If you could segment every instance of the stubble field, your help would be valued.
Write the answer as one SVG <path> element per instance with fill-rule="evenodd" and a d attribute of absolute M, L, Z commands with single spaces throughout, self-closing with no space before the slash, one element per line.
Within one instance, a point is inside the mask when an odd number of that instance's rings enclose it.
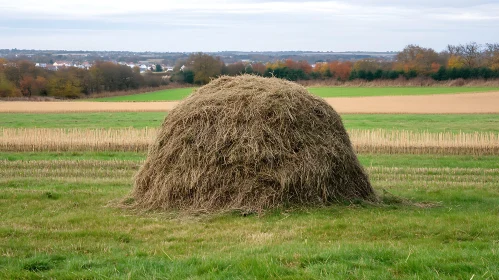
<path fill-rule="evenodd" d="M 47 104 L 34 102 L 39 111 L 24 107 L 24 113 L 4 113 L 10 104 L 0 103 L 0 153 L 0 279 L 48 278 L 211 279 L 460 279 L 499 279 L 499 114 L 441 114 L 445 109 L 434 114 L 341 114 L 359 156 L 383 202 L 377 206 L 360 202 L 319 208 L 280 209 L 257 215 L 242 216 L 238 213 L 204 216 L 186 216 L 176 213 L 132 213 L 112 206 L 115 201 L 125 196 L 131 189 L 133 175 L 145 158 L 147 147 L 166 113 L 160 112 L 139 112 L 61 113 L 39 113 Z M 438 97 L 469 96 L 467 102 L 482 102 L 481 108 L 498 108 L 497 93 L 438 95 Z M 434 96 L 409 96 L 426 99 L 427 105 L 435 101 Z"/>

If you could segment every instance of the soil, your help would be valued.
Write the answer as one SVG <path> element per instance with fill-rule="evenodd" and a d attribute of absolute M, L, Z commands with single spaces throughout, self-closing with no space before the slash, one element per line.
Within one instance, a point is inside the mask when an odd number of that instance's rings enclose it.
<path fill-rule="evenodd" d="M 450 94 L 434 95 L 406 96 L 386 96 L 366 97 L 344 98 L 327 98 L 325 99 L 339 114 L 352 113 L 400 113 L 423 114 L 461 114 L 484 113 L 499 113 L 499 92 L 486 92 L 484 93 Z M 8 102 L 0 102 L 0 112 L 23 113 L 50 113 L 83 112 L 160 112 L 169 111 L 175 107 L 179 102 L 40 102 L 10 101 Z"/>

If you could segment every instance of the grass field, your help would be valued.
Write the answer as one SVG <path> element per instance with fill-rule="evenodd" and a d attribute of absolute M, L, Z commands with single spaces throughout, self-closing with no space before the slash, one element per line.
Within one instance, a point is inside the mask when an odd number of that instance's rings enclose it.
<path fill-rule="evenodd" d="M 465 93 L 485 92 L 492 91 L 499 91 L 499 88 L 481 87 L 383 87 L 379 88 L 353 87 L 321 87 L 317 88 L 308 88 L 309 91 L 314 94 L 321 97 L 351 97 L 374 96 L 390 96 L 413 95 L 425 95 L 442 94 Z"/>
<path fill-rule="evenodd" d="M 169 101 L 180 100 L 188 96 L 192 92 L 194 88 L 180 88 L 176 89 L 171 89 L 152 92 L 123 96 L 109 97 L 90 99 L 84 100 L 87 101 L 130 101 Z"/>
<path fill-rule="evenodd" d="M 488 169 L 499 168 L 499 163 L 498 156 L 483 156 L 461 155 L 416 155 L 398 154 L 394 155 L 382 154 L 371 155 L 367 154 L 359 154 L 358 157 L 363 166 L 367 167 L 372 166 L 395 167 L 402 166 L 412 168 L 424 167 L 429 168 L 481 168 Z M 46 161 L 53 160 L 88 161 L 128 161 L 141 162 L 145 160 L 147 152 L 112 152 L 108 151 L 102 152 L 72 152 L 6 152 L 0 153 L 0 161 Z"/>
<path fill-rule="evenodd" d="M 419 202 L 433 202 L 433 207 L 410 206 L 386 196 L 386 204 L 379 206 L 362 204 L 338 205 L 317 209 L 276 210 L 261 216 L 241 216 L 235 213 L 214 216 L 169 218 L 160 214 L 134 214 L 109 206 L 109 202 L 126 195 L 130 188 L 130 178 L 138 166 L 135 160 L 104 160 L 92 160 L 93 155 L 87 155 L 83 161 L 43 159 L 44 154 L 39 154 L 36 161 L 0 161 L 0 210 L 2 217 L 0 232 L 0 278 L 118 278 L 141 279 L 161 278 L 222 279 L 247 278 L 308 279 L 368 279 L 379 278 L 422 279 L 495 279 L 499 277 L 499 245 L 497 241 L 499 222 L 498 157 L 472 158 L 456 156 L 432 158 L 402 155 L 372 162 L 368 169 L 375 188 Z M 489 162 L 478 167 L 468 166 L 470 158 L 477 162 Z M 427 161 L 433 163 L 423 168 L 418 165 Z M 396 162 L 397 168 L 385 166 Z"/>
<path fill-rule="evenodd" d="M 378 88 L 374 87 L 370 88 L 360 87 L 312 87 L 307 90 L 316 95 L 322 97 L 351 97 L 374 96 L 387 96 L 410 95 L 425 95 L 440 94 L 463 93 L 468 93 L 494 91 L 499 91 L 499 88 L 483 87 L 384 87 Z M 181 100 L 190 94 L 194 88 L 183 88 L 179 89 L 172 89 L 146 93 L 123 96 L 91 99 L 87 101 L 164 101 Z"/>
<path fill-rule="evenodd" d="M 0 132 L 27 131 L 25 135 L 8 145 L 13 148 L 28 139 L 32 149 L 24 152 L 0 151 L 0 279 L 499 279 L 499 155 L 455 155 L 455 151 L 477 151 L 485 147 L 469 148 L 470 143 L 477 143 L 482 135 L 499 135 L 499 114 L 472 114 L 462 115 L 360 114 L 342 115 L 346 127 L 352 134 L 352 141 L 373 148 L 410 145 L 426 149 L 426 154 L 407 154 L 415 150 L 405 149 L 396 154 L 378 153 L 371 154 L 360 148 L 359 160 L 368 172 L 375 190 L 379 193 L 383 203 L 376 205 L 359 202 L 332 205 L 321 208 L 291 208 L 268 211 L 262 215 L 241 215 L 235 212 L 205 216 L 188 216 L 177 213 L 135 213 L 115 207 L 116 201 L 126 196 L 132 188 L 133 176 L 145 159 L 147 144 L 167 113 L 80 113 L 44 114 L 0 113 Z M 65 152 L 50 152 L 51 146 L 63 142 L 57 136 L 58 131 L 74 131 Z M 77 151 L 79 142 L 96 144 L 102 151 Z M 139 151 L 116 152 L 111 149 L 141 142 Z M 360 92 L 376 96 L 376 89 L 352 88 Z M 486 144 L 499 147 L 498 138 L 490 138 Z M 41 151 L 32 151 L 36 143 Z"/>
<path fill-rule="evenodd" d="M 347 129 L 375 129 L 396 130 L 442 132 L 464 132 L 468 133 L 475 132 L 492 132 L 499 133 L 499 114 L 458 114 L 440 115 L 386 114 L 343 114 L 342 118 Z M 157 112 L 119 112 L 117 113 L 69 113 L 59 114 L 60 113 L 49 114 L 0 113 L 0 128 L 121 128 L 133 127 L 134 128 L 159 127 L 167 113 Z"/>

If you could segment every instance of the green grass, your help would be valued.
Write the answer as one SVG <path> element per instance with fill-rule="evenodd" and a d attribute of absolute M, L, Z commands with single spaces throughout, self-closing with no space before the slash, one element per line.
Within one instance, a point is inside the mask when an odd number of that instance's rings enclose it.
<path fill-rule="evenodd" d="M 49 160 L 125 160 L 136 161 L 145 160 L 147 154 L 138 152 L 139 153 L 133 152 L 2 152 L 0 155 L 0 160 L 13 161 L 22 161 Z"/>
<path fill-rule="evenodd" d="M 31 128 L 35 127 L 42 128 L 121 128 L 132 127 L 136 128 L 155 127 L 159 127 L 167 114 L 160 112 L 121 112 L 117 113 L 62 113 L 36 114 L 14 113 L 0 113 L 0 128 Z"/>
<path fill-rule="evenodd" d="M 440 94 L 463 93 L 478 92 L 495 91 L 499 91 L 499 88 L 485 87 L 313 87 L 307 89 L 312 93 L 321 97 L 350 97 L 373 96 L 385 96 L 408 95 L 425 95 Z M 194 88 L 182 88 L 180 89 L 172 89 L 146 93 L 122 96 L 102 98 L 90 99 L 85 101 L 112 101 L 116 102 L 125 101 L 168 101 L 181 100 L 190 94 Z"/>
<path fill-rule="evenodd" d="M 376 129 L 399 130 L 421 131 L 438 132 L 446 131 L 455 132 L 499 132 L 499 114 L 471 114 L 466 115 L 460 114 L 438 115 L 391 114 L 343 114 L 342 118 L 347 129 Z M 135 112 L 133 113 L 78 113 L 56 114 L 46 114 L 0 113 L 0 128 L 22 128 L 26 127 L 53 128 L 115 128 L 132 127 L 136 128 L 153 127 L 159 127 L 167 113 L 149 112 Z"/>
<path fill-rule="evenodd" d="M 499 91 L 499 88 L 483 87 L 318 87 L 314 88 L 307 88 L 310 92 L 321 97 L 351 97 L 374 96 L 390 96 L 413 95 L 425 95 L 442 94 L 465 93 L 483 92 L 492 91 Z"/>
<path fill-rule="evenodd" d="M 415 114 L 343 114 L 342 118 L 347 129 L 375 129 L 398 130 L 419 131 L 438 132 L 442 132 L 446 131 L 455 133 L 460 131 L 468 133 L 475 132 L 492 132 L 499 133 L 499 114 L 455 114 L 437 115 L 431 114 L 427 115 Z"/>
<path fill-rule="evenodd" d="M 395 154 L 378 154 L 374 155 L 364 154 L 359 154 L 358 157 L 362 165 L 366 167 L 374 166 L 395 167 L 400 166 L 414 168 L 420 167 L 431 168 L 441 168 L 445 167 L 454 168 L 476 168 L 499 169 L 499 156 L 481 156 L 459 155 L 417 155 Z M 49 160 L 97 160 L 102 161 L 106 160 L 133 161 L 141 161 L 145 160 L 147 154 L 143 152 L 53 152 L 2 152 L 0 155 L 0 161 L 4 160 L 8 161 Z"/>
<path fill-rule="evenodd" d="M 85 101 L 111 101 L 115 102 L 126 101 L 171 101 L 180 100 L 188 96 L 192 92 L 194 88 L 179 88 L 177 89 L 171 89 L 152 92 L 137 94 L 122 96 L 110 97 L 90 99 L 86 99 Z"/>
<path fill-rule="evenodd" d="M 135 214 L 108 205 L 110 201 L 124 197 L 131 189 L 130 170 L 123 174 L 121 168 L 130 168 L 125 165 L 84 165 L 72 171 L 63 165 L 54 167 L 58 177 L 31 176 L 16 172 L 11 164 L 0 163 L 0 279 L 62 278 L 197 279 L 468 279 L 499 279 L 499 245 L 497 238 L 499 223 L 499 171 L 492 172 L 490 168 L 497 168 L 498 157 L 463 157 L 407 156 L 360 157 L 363 162 L 374 160 L 372 167 L 396 166 L 400 169 L 385 173 L 380 171 L 372 175 L 374 187 L 419 202 L 439 202 L 439 207 L 422 208 L 388 201 L 385 206 L 372 206 L 363 204 L 337 205 L 316 209 L 305 208 L 271 211 L 260 217 L 253 215 L 243 217 L 236 213 L 197 217 L 169 217 L 159 213 Z M 118 179 L 113 181 L 97 176 L 77 177 L 87 171 L 109 172 L 109 178 Z M 29 172 L 45 172 L 48 168 L 34 164 Z M 448 169 L 449 164 L 465 169 Z M 435 168 L 428 172 L 419 167 Z M 486 163 L 474 166 L 471 161 Z M 477 170 L 466 169 L 468 164 Z"/>

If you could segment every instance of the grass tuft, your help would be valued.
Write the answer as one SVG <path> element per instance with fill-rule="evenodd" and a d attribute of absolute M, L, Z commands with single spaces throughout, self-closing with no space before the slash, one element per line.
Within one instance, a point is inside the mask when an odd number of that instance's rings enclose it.
<path fill-rule="evenodd" d="M 56 200 L 60 198 L 60 195 L 56 193 L 50 192 L 46 192 L 45 191 L 44 196 L 49 199 Z"/>

